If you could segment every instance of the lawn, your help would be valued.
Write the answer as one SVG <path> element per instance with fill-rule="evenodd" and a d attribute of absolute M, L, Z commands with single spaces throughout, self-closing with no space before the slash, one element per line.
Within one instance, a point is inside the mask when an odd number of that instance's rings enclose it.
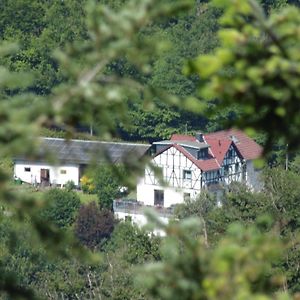
<path fill-rule="evenodd" d="M 24 183 L 20 185 L 14 184 L 12 184 L 12 189 L 17 192 L 20 193 L 27 193 L 25 194 L 30 195 L 34 198 L 38 200 L 42 200 L 43 198 L 44 193 L 48 191 L 49 189 L 50 188 L 45 188 L 41 189 L 41 188 L 38 189 L 28 184 L 24 184 Z M 93 194 L 86 194 L 81 191 L 79 191 L 75 190 L 75 191 L 78 195 L 80 198 L 82 204 L 85 204 L 93 201 L 97 201 L 98 200 L 97 195 Z"/>

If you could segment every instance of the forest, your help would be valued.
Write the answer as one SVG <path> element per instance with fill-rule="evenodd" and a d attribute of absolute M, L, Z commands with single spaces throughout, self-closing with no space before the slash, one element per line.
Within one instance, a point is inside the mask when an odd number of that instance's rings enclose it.
<path fill-rule="evenodd" d="M 298 0 L 62 0 L 1 0 L 0 5 L 0 202 L 0 299 L 251 299 L 300 299 L 300 223 L 299 213 L 300 193 L 300 107 L 300 4 Z M 17 156 L 39 157 L 37 136 L 44 135 L 54 137 L 151 142 L 168 138 L 174 133 L 210 132 L 233 126 L 242 129 L 265 148 L 264 156 L 256 165 L 262 169 L 263 190 L 256 192 L 239 183 L 231 184 L 225 192 L 220 207 L 213 195 L 203 192 L 199 198 L 176 207 L 173 220 L 167 225 L 161 223 L 155 214 L 148 212 L 149 228 L 140 228 L 133 224 L 116 220 L 110 207 L 120 185 L 132 186 L 144 166 L 128 160 L 121 168 L 109 167 L 96 168 L 89 173 L 83 188 L 84 195 L 94 195 L 91 201 L 82 200 L 71 184 L 64 189 L 52 189 L 38 194 L 31 188 L 23 189 L 12 182 L 12 159 Z M 151 234 L 151 227 L 161 227 L 167 234 L 165 238 Z"/>

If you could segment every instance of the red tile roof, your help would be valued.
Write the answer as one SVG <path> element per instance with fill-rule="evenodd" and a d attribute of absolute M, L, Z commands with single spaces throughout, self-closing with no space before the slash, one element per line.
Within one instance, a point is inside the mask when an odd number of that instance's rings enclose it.
<path fill-rule="evenodd" d="M 204 135 L 204 137 L 208 144 L 212 143 L 213 140 L 225 140 L 230 141 L 233 139 L 237 139 L 234 143 L 240 153 L 244 159 L 249 160 L 255 159 L 259 158 L 262 154 L 263 150 L 263 148 L 259 145 L 252 139 L 247 136 L 246 134 L 239 130 L 235 129 L 230 129 L 228 130 L 220 131 Z"/>
<path fill-rule="evenodd" d="M 173 146 L 190 160 L 199 168 L 204 171 L 217 170 L 221 167 L 220 166 L 215 158 L 213 158 L 205 160 L 199 160 L 197 159 L 181 146 L 177 144 L 174 144 Z"/>
<path fill-rule="evenodd" d="M 222 163 L 226 154 L 229 149 L 229 148 L 232 143 L 232 141 L 231 140 L 221 139 L 215 139 L 208 136 L 205 139 L 208 145 L 209 143 L 210 147 L 210 150 L 212 154 L 217 160 L 220 165 L 222 165 Z"/>
<path fill-rule="evenodd" d="M 199 168 L 203 171 L 207 171 L 216 170 L 220 169 L 226 154 L 232 144 L 236 147 L 243 159 L 250 160 L 255 159 L 260 157 L 263 151 L 262 147 L 258 145 L 255 141 L 250 138 L 240 130 L 231 129 L 229 130 L 220 131 L 204 135 L 204 139 L 206 143 L 210 146 L 209 150 L 212 158 L 201 160 L 203 159 L 197 159 L 186 150 L 180 143 L 184 141 L 188 141 L 193 142 L 198 140 L 195 137 L 187 135 L 173 134 L 170 140 L 175 142 L 167 146 L 155 155 L 156 156 L 160 154 L 173 146 L 190 160 Z"/>

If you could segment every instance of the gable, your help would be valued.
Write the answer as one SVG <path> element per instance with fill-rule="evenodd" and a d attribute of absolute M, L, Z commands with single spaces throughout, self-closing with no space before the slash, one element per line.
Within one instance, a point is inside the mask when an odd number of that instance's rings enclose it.
<path fill-rule="evenodd" d="M 179 153 L 185 157 L 199 169 L 203 171 L 216 170 L 217 170 L 221 167 L 215 158 L 212 158 L 204 160 L 199 160 L 197 159 L 192 155 L 183 147 L 177 144 L 174 144 L 169 146 L 160 152 L 155 155 L 154 160 L 157 164 L 158 161 L 156 159 L 157 157 L 161 157 L 161 155 L 167 151 L 170 151 L 170 149 L 173 149 L 172 151 L 176 151 L 174 149 L 176 149 Z"/>
<path fill-rule="evenodd" d="M 212 133 L 205 135 L 205 140 L 207 141 L 218 140 L 222 140 L 233 141 L 239 152 L 242 157 L 246 160 L 251 160 L 259 158 L 262 155 L 263 149 L 260 145 L 259 146 L 256 142 L 241 131 L 236 129 L 228 129 L 230 130 L 225 130 Z"/>

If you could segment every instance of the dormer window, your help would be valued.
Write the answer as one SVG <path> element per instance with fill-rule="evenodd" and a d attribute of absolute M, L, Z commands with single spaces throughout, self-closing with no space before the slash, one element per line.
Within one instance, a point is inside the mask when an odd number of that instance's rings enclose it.
<path fill-rule="evenodd" d="M 202 148 L 204 149 L 200 149 L 198 152 L 198 159 L 204 159 L 208 157 L 208 148 Z"/>
<path fill-rule="evenodd" d="M 186 180 L 191 180 L 192 178 L 192 174 L 191 170 L 183 170 L 183 179 Z"/>

